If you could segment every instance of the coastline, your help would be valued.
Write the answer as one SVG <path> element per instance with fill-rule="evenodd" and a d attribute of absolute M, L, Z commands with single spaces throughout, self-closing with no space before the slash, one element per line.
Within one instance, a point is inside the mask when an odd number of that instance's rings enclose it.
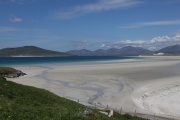
<path fill-rule="evenodd" d="M 160 116 L 165 117 L 175 117 L 179 119 L 180 115 L 180 102 L 177 100 L 180 99 L 180 70 L 180 57 L 165 56 L 161 57 L 142 57 L 145 59 L 125 60 L 117 60 L 100 62 L 82 63 L 66 65 L 67 64 L 50 64 L 38 65 L 12 66 L 15 68 L 24 72 L 28 74 L 28 75 L 19 78 L 11 79 L 9 80 L 22 84 L 32 86 L 45 89 L 50 91 L 60 96 L 76 101 L 79 99 L 80 103 L 90 106 L 94 106 L 96 104 L 98 108 L 107 107 L 114 109 L 118 111 L 122 108 L 124 112 L 133 113 L 135 110 L 140 113 Z M 174 104 L 172 105 L 167 105 L 173 100 Z M 160 101 L 164 100 L 164 102 Z"/>

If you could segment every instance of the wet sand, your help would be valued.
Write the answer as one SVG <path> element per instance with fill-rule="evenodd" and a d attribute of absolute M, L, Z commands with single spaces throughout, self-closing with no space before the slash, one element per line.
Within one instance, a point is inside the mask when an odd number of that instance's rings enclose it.
<path fill-rule="evenodd" d="M 52 92 L 60 96 L 76 101 L 79 99 L 80 103 L 90 106 L 96 105 L 97 107 L 102 108 L 108 107 L 114 109 L 118 111 L 122 108 L 123 112 L 134 113 L 135 109 L 137 113 L 147 114 L 172 118 L 180 119 L 180 57 L 169 57 L 145 57 L 144 59 L 126 60 L 107 61 L 86 63 L 66 64 L 57 64 L 22 66 L 15 66 L 15 68 L 21 70 L 29 75 L 22 77 L 14 79 L 9 79 L 21 84 L 43 88 Z"/>

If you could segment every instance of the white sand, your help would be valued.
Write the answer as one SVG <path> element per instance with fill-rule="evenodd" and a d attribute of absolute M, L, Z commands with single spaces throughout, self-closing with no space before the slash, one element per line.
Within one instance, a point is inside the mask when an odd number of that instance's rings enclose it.
<path fill-rule="evenodd" d="M 149 84 L 138 89 L 133 93 L 133 99 L 136 104 L 142 109 L 148 111 L 147 113 L 153 113 L 160 116 L 173 117 L 171 116 L 176 117 L 178 118 L 180 115 L 180 100 L 179 102 L 180 96 L 180 77 L 171 77 L 173 78 L 163 79 L 159 79 L 159 81 Z"/>
<path fill-rule="evenodd" d="M 114 61 L 104 62 L 96 62 L 87 64 L 83 63 L 73 64 L 70 65 L 66 64 L 54 64 L 34 66 L 29 67 L 25 66 L 17 66 L 16 68 L 28 74 L 28 75 L 20 78 L 12 79 L 11 80 L 21 84 L 33 86 L 46 89 L 60 96 L 77 101 L 79 99 L 82 104 L 89 105 L 95 105 L 95 104 L 99 107 L 105 107 L 107 106 L 116 110 L 120 110 L 121 108 L 126 112 L 134 112 L 134 111 L 146 114 L 155 114 L 159 116 L 170 117 L 174 117 L 179 119 L 180 115 L 180 57 L 146 57 L 145 59 L 131 60 Z"/>

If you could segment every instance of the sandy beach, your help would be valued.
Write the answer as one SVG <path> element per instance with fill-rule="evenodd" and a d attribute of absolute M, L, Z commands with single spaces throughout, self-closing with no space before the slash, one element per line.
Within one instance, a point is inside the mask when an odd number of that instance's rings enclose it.
<path fill-rule="evenodd" d="M 131 113 L 135 112 L 150 115 L 163 116 L 161 117 L 180 119 L 180 57 L 176 56 L 172 57 L 146 57 L 142 59 L 126 60 L 107 61 L 86 63 L 66 64 L 49 64 L 33 65 L 15 66 L 15 68 L 24 72 L 28 74 L 28 75 L 19 78 L 11 79 L 9 80 L 22 84 L 32 86 L 45 89 L 50 91 L 60 96 L 76 101 L 79 99 L 80 103 L 90 106 L 95 106 L 102 108 L 108 107 L 118 111 L 122 110 L 124 112 Z"/>

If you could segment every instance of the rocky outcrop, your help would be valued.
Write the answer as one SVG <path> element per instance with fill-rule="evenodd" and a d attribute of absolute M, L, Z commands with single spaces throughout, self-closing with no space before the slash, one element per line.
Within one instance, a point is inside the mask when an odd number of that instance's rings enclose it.
<path fill-rule="evenodd" d="M 79 113 L 79 115 L 84 117 L 94 119 L 96 117 L 94 112 L 92 110 L 88 109 L 84 110 L 84 111 Z"/>
<path fill-rule="evenodd" d="M 6 78 L 5 78 L 1 76 L 0 75 L 0 80 L 6 80 Z"/>
<path fill-rule="evenodd" d="M 4 74 L 3 77 L 6 78 L 15 78 L 26 75 L 28 74 L 22 72 L 22 71 L 17 70 L 16 72 L 9 74 Z"/>

